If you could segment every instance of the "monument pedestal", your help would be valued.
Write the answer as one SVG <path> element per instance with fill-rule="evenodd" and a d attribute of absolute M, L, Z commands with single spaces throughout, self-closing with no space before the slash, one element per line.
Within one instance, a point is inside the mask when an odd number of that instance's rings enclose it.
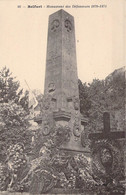
<path fill-rule="evenodd" d="M 50 134 L 51 130 L 51 125 L 53 129 L 54 126 L 61 126 L 65 128 L 70 128 L 71 133 L 70 140 L 70 141 L 64 144 L 60 147 L 61 150 L 70 151 L 73 153 L 80 152 L 82 152 L 89 156 L 90 154 L 90 152 L 88 148 L 84 147 L 84 144 L 81 142 L 85 140 L 83 139 L 82 141 L 82 135 L 84 132 L 84 127 L 87 123 L 87 121 L 81 114 L 76 117 L 72 112 L 65 111 L 65 109 L 58 109 L 60 110 L 50 111 L 49 110 L 50 116 L 47 111 L 47 113 L 43 113 L 43 116 L 35 119 L 35 123 L 36 122 L 40 125 L 41 123 L 42 127 L 43 135 L 46 136 L 47 136 Z"/>

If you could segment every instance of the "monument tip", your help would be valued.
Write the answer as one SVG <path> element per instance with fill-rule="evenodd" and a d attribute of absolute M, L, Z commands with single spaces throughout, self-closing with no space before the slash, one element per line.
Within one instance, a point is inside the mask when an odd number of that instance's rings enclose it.
<path fill-rule="evenodd" d="M 70 16 L 72 16 L 72 15 L 63 9 L 61 9 L 51 14 L 50 16 L 54 15 L 52 14 L 61 13 L 61 14 L 65 13 Z"/>

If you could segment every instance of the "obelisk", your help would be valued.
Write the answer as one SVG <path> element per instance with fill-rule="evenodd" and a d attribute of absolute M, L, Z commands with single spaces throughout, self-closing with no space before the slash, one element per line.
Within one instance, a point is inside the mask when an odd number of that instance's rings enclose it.
<path fill-rule="evenodd" d="M 42 124 L 43 122 L 44 135 L 47 136 L 50 131 L 52 124 L 58 125 L 57 124 L 70 127 L 72 133 L 71 138 L 68 144 L 62 147 L 65 149 L 79 151 L 83 151 L 84 149 L 81 142 L 81 133 L 84 129 L 84 125 L 86 122 L 81 115 L 80 112 L 79 91 L 78 88 L 77 63 L 76 58 L 76 46 L 75 35 L 74 18 L 70 14 L 63 10 L 60 10 L 49 16 L 47 47 L 46 65 L 45 84 L 43 106 L 45 111 L 43 115 Z"/>
<path fill-rule="evenodd" d="M 65 94 L 66 97 L 74 96 L 79 97 L 78 88 L 77 69 L 76 56 L 75 35 L 74 23 L 74 19 L 71 15 L 66 12 L 62 10 L 61 10 L 49 16 L 48 40 L 47 49 L 46 67 L 45 88 L 45 93 L 47 93 L 51 91 L 50 86 L 54 84 L 56 89 L 56 94 L 58 95 Z M 57 98 L 59 99 L 58 104 L 58 108 L 64 107 L 62 98 Z"/>

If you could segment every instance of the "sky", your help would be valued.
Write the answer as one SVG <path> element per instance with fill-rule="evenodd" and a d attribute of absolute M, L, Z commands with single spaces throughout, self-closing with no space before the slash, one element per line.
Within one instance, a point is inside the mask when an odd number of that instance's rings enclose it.
<path fill-rule="evenodd" d="M 64 5 L 64 10 L 71 14 L 74 18 L 75 22 L 76 50 L 77 56 L 77 63 L 78 77 L 83 82 L 91 82 L 94 78 L 103 79 L 116 69 L 124 66 L 124 0 L 77 0 L 79 1 L 71 0 L 33 0 L 22 1 L 16 0 L 1 0 L 0 3 L 0 70 L 3 66 L 7 66 L 20 82 L 21 86 L 25 89 L 27 89 L 26 81 L 32 90 L 35 89 L 39 89 L 43 94 L 44 87 L 46 56 L 47 43 L 48 21 L 49 15 L 59 10 L 59 8 L 47 8 L 46 5 Z M 72 8 L 73 5 L 90 6 L 90 8 Z M 29 5 L 42 5 L 42 8 L 27 8 Z M 104 8 L 91 8 L 92 5 L 105 5 Z M 66 4 L 72 7 L 70 8 L 65 8 Z M 21 8 L 17 7 L 21 4 Z"/>

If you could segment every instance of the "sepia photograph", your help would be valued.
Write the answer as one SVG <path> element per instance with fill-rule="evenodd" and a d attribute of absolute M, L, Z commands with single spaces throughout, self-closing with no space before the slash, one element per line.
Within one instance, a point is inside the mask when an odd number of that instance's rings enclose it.
<path fill-rule="evenodd" d="M 0 111 L 0 195 L 35 195 L 46 194 L 50 195 L 55 194 L 59 195 L 63 194 L 84 195 L 125 195 L 126 184 L 125 177 L 126 156 L 125 141 L 125 85 L 126 81 L 125 76 L 125 19 L 124 8 L 125 4 L 124 0 L 88 0 L 82 1 L 68 0 L 51 0 L 1 0 L 0 3 Z"/>

